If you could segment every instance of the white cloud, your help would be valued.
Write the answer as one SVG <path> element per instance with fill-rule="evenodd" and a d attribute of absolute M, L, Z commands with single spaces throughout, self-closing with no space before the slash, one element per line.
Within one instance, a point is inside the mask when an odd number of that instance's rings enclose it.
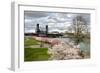
<path fill-rule="evenodd" d="M 30 19 L 25 19 L 25 21 L 24 19 L 25 23 L 30 23 L 34 20 Z"/>
<path fill-rule="evenodd" d="M 40 26 L 43 30 L 44 29 L 46 24 L 47 26 L 48 24 L 49 30 L 58 29 L 64 31 L 68 29 L 66 28 L 68 28 L 72 25 L 72 21 L 73 17 L 74 17 L 79 14 L 67 13 L 57 13 L 43 12 L 26 12 L 25 15 L 25 31 L 28 32 L 33 32 L 35 30 L 36 26 L 36 24 L 40 24 Z M 84 14 L 85 15 L 81 14 L 79 15 L 83 15 L 83 16 L 85 19 L 88 18 L 87 22 L 89 20 L 89 16 L 88 16 Z"/>
<path fill-rule="evenodd" d="M 26 27 L 25 32 L 26 33 L 35 33 L 35 29 L 27 29 Z"/>

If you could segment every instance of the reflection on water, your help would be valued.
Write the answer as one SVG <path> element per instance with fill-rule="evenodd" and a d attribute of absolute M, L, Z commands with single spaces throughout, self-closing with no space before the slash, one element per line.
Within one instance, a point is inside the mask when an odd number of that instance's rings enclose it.
<path fill-rule="evenodd" d="M 86 52 L 90 52 L 90 43 L 82 42 L 79 43 L 80 47 L 81 50 Z"/>
<path fill-rule="evenodd" d="M 83 52 L 85 56 L 85 58 L 90 58 L 90 43 L 85 42 L 81 42 L 79 43 L 81 51 L 83 51 Z"/>

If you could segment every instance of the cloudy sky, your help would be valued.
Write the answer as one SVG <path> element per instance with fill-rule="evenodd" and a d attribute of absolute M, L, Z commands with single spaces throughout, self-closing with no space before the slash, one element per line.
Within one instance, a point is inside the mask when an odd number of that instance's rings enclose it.
<path fill-rule="evenodd" d="M 63 13 L 51 12 L 47 12 L 33 11 L 24 11 L 24 17 L 25 29 L 24 27 L 26 33 L 27 32 L 35 32 L 36 26 L 36 24 L 40 24 L 40 28 L 43 30 L 45 30 L 45 25 L 48 25 L 49 31 L 49 32 L 53 30 L 68 31 L 68 29 L 72 24 L 73 26 L 73 22 L 72 21 L 74 17 L 75 19 L 75 17 L 80 15 L 81 16 L 86 20 L 87 24 L 90 24 L 90 15 L 88 14 L 82 14 L 76 13 L 78 14 L 74 13 Z"/>

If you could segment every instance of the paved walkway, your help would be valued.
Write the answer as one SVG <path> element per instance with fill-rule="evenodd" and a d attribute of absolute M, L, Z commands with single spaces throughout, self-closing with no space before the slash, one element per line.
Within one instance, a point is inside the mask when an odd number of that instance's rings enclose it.
<path fill-rule="evenodd" d="M 39 44 L 41 45 L 34 45 L 24 47 L 26 48 L 45 48 L 43 47 L 47 48 L 50 48 L 52 46 L 48 44 L 41 44 L 43 45 Z"/>

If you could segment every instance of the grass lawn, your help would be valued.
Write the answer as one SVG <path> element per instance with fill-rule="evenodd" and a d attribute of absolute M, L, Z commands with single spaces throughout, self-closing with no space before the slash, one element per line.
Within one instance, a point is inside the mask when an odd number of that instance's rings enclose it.
<path fill-rule="evenodd" d="M 32 38 L 25 38 L 24 41 L 24 46 L 37 45 L 40 43 L 40 42 Z"/>
<path fill-rule="evenodd" d="M 39 61 L 48 60 L 50 56 L 47 52 L 48 50 L 48 48 L 25 48 L 24 51 L 24 61 Z"/>
<path fill-rule="evenodd" d="M 39 45 L 41 42 L 32 38 L 28 38 L 30 37 L 24 39 L 24 48 L 25 46 L 24 51 L 24 61 L 27 61 L 25 62 L 30 61 L 39 61 L 48 60 L 50 56 L 47 52 L 48 50 L 48 48 L 39 48 L 41 47 L 37 48 L 30 48 L 30 46 Z M 26 46 L 28 47 L 25 47 Z"/>

